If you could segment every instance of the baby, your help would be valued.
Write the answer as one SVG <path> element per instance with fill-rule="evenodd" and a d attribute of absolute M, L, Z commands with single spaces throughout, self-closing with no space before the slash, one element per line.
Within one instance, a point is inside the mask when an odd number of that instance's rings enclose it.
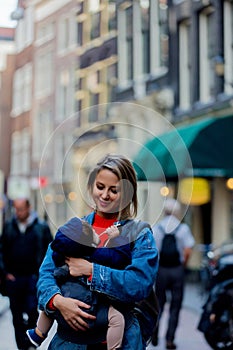
<path fill-rule="evenodd" d="M 85 221 L 75 217 L 63 226 L 59 228 L 54 240 L 51 244 L 53 251 L 53 257 L 56 267 L 54 271 L 54 275 L 61 290 L 62 295 L 65 296 L 78 299 L 92 306 L 86 311 L 96 316 L 96 321 L 88 321 L 89 327 L 87 331 L 83 332 L 78 332 L 79 336 L 79 341 L 84 344 L 87 339 L 96 338 L 99 333 L 101 336 L 97 341 L 102 341 L 102 330 L 106 330 L 107 349 L 112 350 L 121 346 L 124 332 L 124 317 L 120 311 L 116 309 L 114 300 L 90 290 L 87 276 L 75 277 L 70 276 L 68 267 L 65 263 L 65 257 L 73 257 L 84 258 L 92 262 L 119 269 L 125 268 L 131 261 L 131 254 L 129 242 L 126 238 L 121 236 L 118 228 L 114 225 L 105 230 L 101 235 L 107 233 L 108 238 L 103 247 L 99 248 L 100 239 L 92 226 Z M 36 346 L 40 346 L 46 337 L 53 324 L 54 319 L 50 317 L 43 311 L 41 311 L 38 319 L 36 328 L 27 330 L 28 339 Z M 77 337 L 77 333 L 68 325 L 60 313 L 57 310 L 54 315 L 57 322 L 66 327 L 70 339 Z"/>

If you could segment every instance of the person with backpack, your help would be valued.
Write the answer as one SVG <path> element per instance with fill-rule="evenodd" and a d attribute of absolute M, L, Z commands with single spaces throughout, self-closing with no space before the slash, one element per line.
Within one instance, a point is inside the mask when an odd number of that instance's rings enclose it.
<path fill-rule="evenodd" d="M 160 309 L 160 313 L 159 318 L 161 319 L 165 303 L 167 302 L 166 295 L 169 290 L 171 295 L 168 324 L 165 337 L 166 339 L 166 349 L 176 349 L 176 345 L 174 342 L 176 329 L 177 329 L 179 318 L 179 314 L 182 306 L 184 285 L 185 271 L 185 267 L 192 252 L 195 241 L 191 231 L 188 225 L 180 222 L 181 206 L 177 200 L 171 198 L 167 198 L 164 207 L 164 218 L 153 226 L 152 228 L 157 248 L 159 251 L 159 268 L 156 283 L 156 293 L 158 298 Z M 152 337 L 152 343 L 155 347 L 158 343 L 158 336 L 159 328 L 158 326 Z"/>

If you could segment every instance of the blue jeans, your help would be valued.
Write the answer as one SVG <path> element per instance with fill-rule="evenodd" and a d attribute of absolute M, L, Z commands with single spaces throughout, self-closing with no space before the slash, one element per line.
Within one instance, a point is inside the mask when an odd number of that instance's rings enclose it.
<path fill-rule="evenodd" d="M 130 317 L 126 316 L 126 324 L 123 342 L 122 347 L 123 350 L 144 350 L 146 349 L 146 345 L 142 338 L 138 322 L 136 318 L 130 315 L 128 316 Z M 56 333 L 49 345 L 48 350 L 87 350 L 87 345 L 83 344 L 77 344 L 64 340 L 57 335 L 59 334 Z M 94 349 L 94 345 L 88 346 Z"/>

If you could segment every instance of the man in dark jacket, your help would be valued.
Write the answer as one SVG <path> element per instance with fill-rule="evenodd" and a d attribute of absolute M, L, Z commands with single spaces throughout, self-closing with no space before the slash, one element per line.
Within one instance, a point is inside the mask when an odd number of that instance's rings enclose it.
<path fill-rule="evenodd" d="M 38 306 L 36 285 L 38 277 L 39 267 L 43 259 L 49 243 L 51 242 L 53 238 L 49 226 L 44 222 L 40 221 L 36 213 L 31 211 L 29 200 L 25 199 L 16 199 L 13 203 L 15 212 L 15 216 L 4 224 L 2 234 L 0 238 L 0 260 L 2 260 L 5 277 L 6 293 L 10 300 L 10 306 L 13 318 L 13 322 L 15 331 L 16 342 L 19 349 L 26 350 L 31 346 L 26 335 L 26 329 L 34 326 L 38 316 L 37 305 Z"/>

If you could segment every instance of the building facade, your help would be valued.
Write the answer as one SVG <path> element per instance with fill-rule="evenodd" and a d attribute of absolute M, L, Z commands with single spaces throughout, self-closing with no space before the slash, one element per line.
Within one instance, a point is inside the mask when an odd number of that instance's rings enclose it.
<path fill-rule="evenodd" d="M 10 136 L 11 132 L 10 115 L 11 108 L 12 104 L 12 91 L 13 79 L 15 60 L 15 49 L 14 38 L 15 30 L 12 28 L 6 28 L 2 27 L 0 30 L 0 227 L 7 211 L 4 210 L 6 203 L 6 196 L 5 198 L 7 180 L 9 176 L 10 172 L 11 137 Z"/>
<path fill-rule="evenodd" d="M 141 144 L 160 135 L 166 139 L 166 129 L 180 128 L 189 125 L 195 124 L 208 118 L 219 118 L 232 115 L 232 1 L 211 1 L 170 0 L 166 1 L 118 1 L 118 47 L 119 59 L 118 68 L 117 101 L 133 102 L 134 112 L 132 112 L 133 120 L 141 120 L 144 128 L 151 131 L 142 135 Z M 228 185 L 232 182 L 233 173 L 225 175 L 223 163 L 223 171 L 217 171 L 221 164 L 216 164 L 216 169 L 209 171 L 207 160 L 201 175 L 194 169 L 194 181 L 201 176 L 206 182 L 210 195 L 204 201 L 185 203 L 186 209 L 185 219 L 191 226 L 197 241 L 200 245 L 212 243 L 219 246 L 223 241 L 231 238 L 233 233 L 232 218 L 232 186 Z M 152 184 L 140 183 L 143 212 L 142 217 L 148 220 L 152 223 L 159 218 L 165 195 L 177 196 L 182 190 L 179 179 L 174 179 L 164 176 L 163 181 L 157 181 Z M 162 116 L 163 125 L 159 125 L 155 116 L 146 117 L 147 113 L 140 111 L 136 104 L 145 105 L 147 112 L 150 107 Z M 218 138 L 224 144 L 224 130 Z M 204 147 L 208 149 L 211 144 L 207 138 Z M 132 157 L 138 152 L 137 146 L 133 148 Z M 232 142 L 228 141 L 227 147 L 232 148 Z M 194 265 L 199 257 L 194 257 Z M 217 145 L 214 153 L 218 153 Z M 200 189 L 199 197 L 203 195 Z M 144 29 L 148 30 L 147 36 Z"/>
<path fill-rule="evenodd" d="M 34 204 L 39 211 L 47 214 L 56 227 L 72 215 L 84 215 L 91 207 L 85 191 L 86 180 L 93 163 L 106 152 L 124 153 L 133 161 L 147 141 L 162 136 L 166 141 L 166 133 L 190 126 L 196 127 L 208 118 L 215 121 L 227 116 L 232 116 L 233 78 L 233 2 L 229 0 L 139 0 L 135 1 L 117 0 L 25 0 L 18 3 L 19 14 L 16 35 L 15 71 L 13 80 L 11 120 L 12 124 L 11 146 L 10 189 L 28 188 Z M 212 157 L 216 147 L 211 147 L 201 171 L 194 166 L 193 178 L 200 178 L 205 180 L 209 195 L 202 201 L 185 203 L 185 219 L 192 227 L 197 243 L 204 244 L 213 243 L 217 245 L 233 236 L 232 174 L 224 172 L 224 161 L 219 173 L 220 164 L 216 164 L 216 170 L 208 169 L 208 156 Z M 152 224 L 160 218 L 164 201 L 167 195 L 176 197 L 182 194 L 181 178 L 168 177 L 164 171 L 164 177 L 154 181 L 139 181 L 140 218 L 148 220 Z M 213 143 L 209 137 L 202 148 L 208 148 Z M 218 137 L 224 143 L 224 129 Z M 199 185 L 199 197 L 204 195 Z M 197 265 L 197 255 L 192 263 Z M 162 163 L 156 165 L 164 170 Z M 231 148 L 229 139 L 226 147 Z"/>

